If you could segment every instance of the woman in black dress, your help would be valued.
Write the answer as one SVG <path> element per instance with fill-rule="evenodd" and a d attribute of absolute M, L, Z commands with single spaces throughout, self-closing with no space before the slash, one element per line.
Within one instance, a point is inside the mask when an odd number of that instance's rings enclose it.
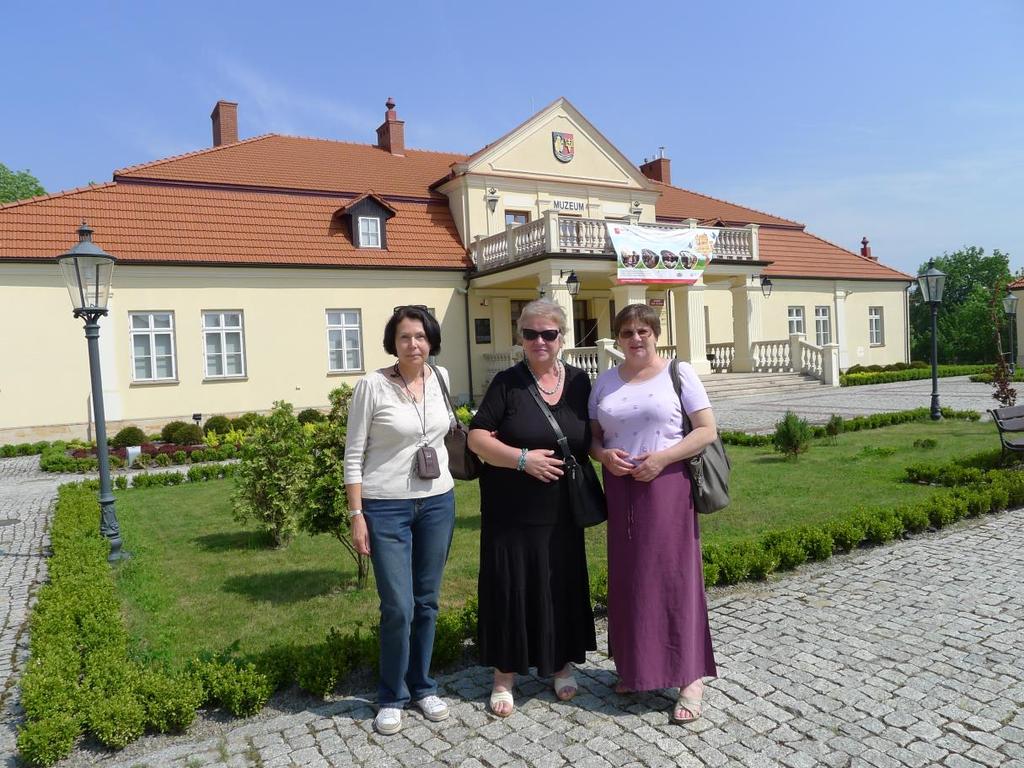
<path fill-rule="evenodd" d="M 480 480 L 482 516 L 479 586 L 478 639 L 482 663 L 495 667 L 490 710 L 503 718 L 514 711 L 512 692 L 516 673 L 526 675 L 533 666 L 540 676 L 554 675 L 554 690 L 559 699 L 569 700 L 577 691 L 572 664 L 584 662 L 586 651 L 597 649 L 590 595 L 583 532 L 572 520 L 555 433 L 528 389 L 534 383 L 560 426 L 577 461 L 589 461 L 590 429 L 587 411 L 590 383 L 586 373 L 559 360 L 566 320 L 563 310 L 552 301 L 540 300 L 526 305 L 518 321 L 526 360 L 496 375 L 470 425 L 469 446 L 487 462 Z"/>

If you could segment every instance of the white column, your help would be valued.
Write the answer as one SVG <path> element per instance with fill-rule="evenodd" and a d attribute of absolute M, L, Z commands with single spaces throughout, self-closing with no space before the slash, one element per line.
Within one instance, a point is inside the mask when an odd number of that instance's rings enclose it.
<path fill-rule="evenodd" d="M 753 284 L 745 277 L 739 279 L 739 285 L 732 285 L 731 291 L 733 303 L 733 336 L 735 355 L 732 368 L 733 372 L 752 372 L 754 368 L 753 343 L 762 340 L 762 318 L 764 298 L 759 285 Z"/>
<path fill-rule="evenodd" d="M 706 357 L 705 300 L 703 283 L 675 288 L 672 292 L 675 298 L 675 310 L 673 318 L 675 328 L 676 354 L 679 359 L 690 363 L 699 375 L 711 374 L 711 365 Z"/>
<path fill-rule="evenodd" d="M 620 311 L 626 306 L 632 304 L 646 304 L 646 285 L 642 284 L 625 284 L 613 286 L 611 290 L 612 296 L 615 302 L 616 312 Z"/>
<path fill-rule="evenodd" d="M 801 347 L 801 342 L 805 339 L 805 334 L 801 333 L 794 333 L 789 335 L 790 355 L 790 369 L 798 373 L 802 372 Z"/>
<path fill-rule="evenodd" d="M 847 336 L 845 314 L 846 316 L 845 303 L 845 299 L 850 295 L 849 291 L 838 288 L 835 289 L 835 316 L 834 341 L 838 345 L 839 363 L 840 368 L 845 370 L 850 365 L 849 360 L 849 350 L 846 342 Z M 868 320 L 864 318 L 865 326 Z"/>
<path fill-rule="evenodd" d="M 539 274 L 540 287 L 546 298 L 558 304 L 564 312 L 566 317 L 566 330 L 564 336 L 564 348 L 575 348 L 574 318 L 573 298 L 569 293 L 564 281 L 567 275 L 563 276 L 558 269 L 549 269 Z"/>
<path fill-rule="evenodd" d="M 835 387 L 840 387 L 839 347 L 836 343 L 823 345 L 822 352 L 822 377 L 825 384 Z"/>

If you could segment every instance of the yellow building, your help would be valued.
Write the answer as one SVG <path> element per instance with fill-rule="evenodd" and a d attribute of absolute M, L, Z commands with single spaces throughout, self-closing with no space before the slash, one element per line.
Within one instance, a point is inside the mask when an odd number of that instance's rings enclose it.
<path fill-rule="evenodd" d="M 87 220 L 99 245 L 118 258 L 109 315 L 101 321 L 100 339 L 108 429 L 130 423 L 150 428 L 174 419 L 265 410 L 282 398 L 301 408 L 324 406 L 331 389 L 389 361 L 381 346 L 381 332 L 395 305 L 427 304 L 442 322 L 443 347 L 438 361 L 450 369 L 456 398 L 478 399 L 494 372 L 509 364 L 515 345 L 514 322 L 523 304 L 543 293 L 562 304 L 571 320 L 565 359 L 594 373 L 616 361 L 609 325 L 616 307 L 645 301 L 663 312 L 662 353 L 691 361 L 699 372 L 803 371 L 833 385 L 846 366 L 908 361 L 906 288 L 912 278 L 877 262 L 865 242 L 860 255 L 810 235 L 801 224 L 672 186 L 670 160 L 662 156 L 635 166 L 565 99 L 560 99 L 471 156 L 409 149 L 392 101 L 372 145 L 274 135 L 238 140 L 237 105 L 220 101 L 213 111 L 213 147 L 117 171 L 111 182 L 0 207 L 0 443 L 87 434 L 91 412 L 85 347 L 54 258 L 74 243 L 79 222 Z M 609 220 L 655 228 L 712 227 L 718 235 L 712 260 L 694 285 L 619 285 L 607 230 Z"/>

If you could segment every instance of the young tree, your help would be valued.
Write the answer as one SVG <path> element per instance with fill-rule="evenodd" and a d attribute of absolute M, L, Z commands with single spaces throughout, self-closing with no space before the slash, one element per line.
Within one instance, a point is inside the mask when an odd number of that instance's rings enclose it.
<path fill-rule="evenodd" d="M 253 518 L 271 534 L 275 547 L 281 548 L 287 545 L 297 530 L 311 468 L 310 455 L 306 433 L 294 414 L 291 404 L 279 400 L 270 415 L 258 426 L 242 448 L 241 459 L 235 474 L 236 488 L 232 496 L 235 518 L 239 523 Z"/>
<path fill-rule="evenodd" d="M 988 257 L 982 248 L 972 246 L 935 258 L 934 266 L 946 274 L 945 288 L 938 316 L 938 360 L 944 363 L 981 363 L 993 361 L 997 352 L 992 335 L 976 332 L 989 323 L 989 302 L 992 285 L 1008 283 L 1010 279 L 1009 256 L 996 249 Z M 930 307 L 922 301 L 918 291 L 911 296 L 910 314 L 912 359 L 930 361 L 931 327 Z"/>
<path fill-rule="evenodd" d="M 45 190 L 40 183 L 28 170 L 14 172 L 0 162 L 0 204 L 11 202 L 46 194 Z"/>
<path fill-rule="evenodd" d="M 994 333 L 994 340 L 998 351 L 991 384 L 994 389 L 993 398 L 1004 407 L 1011 407 L 1015 405 L 1017 393 L 1015 388 L 1010 386 L 1011 376 L 1010 369 L 1003 351 L 1001 328 L 1003 317 L 1002 301 L 1006 290 L 1006 283 L 996 283 L 992 289 L 989 310 L 989 321 Z"/>
<path fill-rule="evenodd" d="M 334 536 L 345 548 L 356 564 L 358 589 L 365 588 L 368 578 L 368 559 L 356 552 L 351 540 L 343 469 L 348 410 L 353 391 L 348 385 L 343 385 L 330 393 L 331 411 L 326 420 L 315 423 L 312 427 L 310 450 L 312 463 L 311 474 L 307 489 L 304 515 L 301 521 L 302 528 L 311 534 L 329 534 Z"/>

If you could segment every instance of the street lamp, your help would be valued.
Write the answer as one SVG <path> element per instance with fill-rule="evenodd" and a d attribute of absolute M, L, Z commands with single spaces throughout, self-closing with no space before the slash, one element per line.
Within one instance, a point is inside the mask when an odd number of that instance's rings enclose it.
<path fill-rule="evenodd" d="M 1003 300 L 1003 304 L 1004 310 L 1009 319 L 1010 353 L 1009 372 L 1011 376 L 1015 373 L 1016 359 L 1016 349 L 1014 337 L 1015 327 L 1016 322 L 1015 319 L 1018 301 L 1018 297 L 1010 291 Z"/>
<path fill-rule="evenodd" d="M 107 559 L 111 562 L 129 558 L 129 554 L 121 549 L 122 544 L 111 485 L 98 341 L 99 337 L 99 317 L 106 316 L 115 259 L 92 241 L 92 231 L 84 221 L 78 231 L 79 241 L 72 249 L 57 258 L 73 305 L 73 317 L 85 319 L 85 335 L 87 339 L 96 437 L 96 448 L 100 480 L 99 503 L 101 512 L 100 533 L 110 541 L 111 549 Z"/>
<path fill-rule="evenodd" d="M 930 415 L 932 420 L 942 420 L 939 402 L 937 377 L 937 317 L 938 307 L 941 302 L 946 275 L 934 267 L 934 260 L 930 260 L 927 271 L 918 276 L 918 284 L 921 292 L 922 300 L 929 304 L 931 309 L 931 342 L 932 390 Z"/>

